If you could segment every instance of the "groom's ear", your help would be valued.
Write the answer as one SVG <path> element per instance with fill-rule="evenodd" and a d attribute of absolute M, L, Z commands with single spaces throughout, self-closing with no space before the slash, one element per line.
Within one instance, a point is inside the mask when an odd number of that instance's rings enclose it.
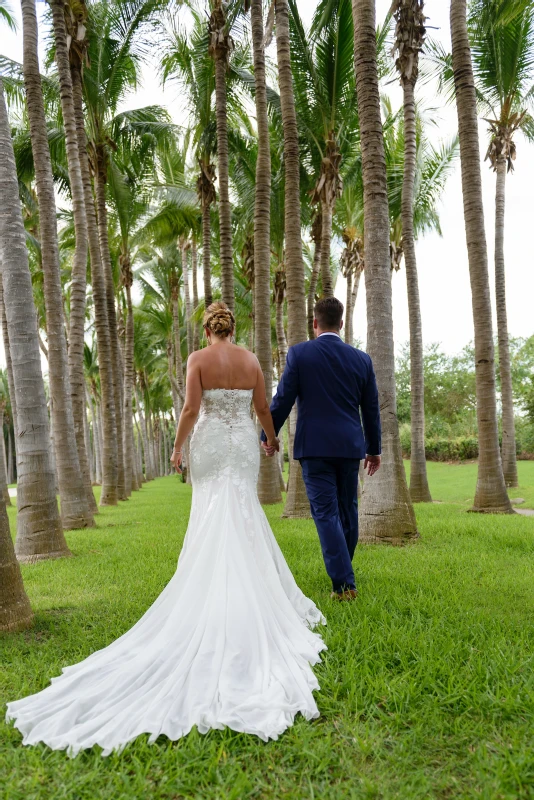
<path fill-rule="evenodd" d="M 313 327 L 316 331 L 318 327 L 318 323 L 316 318 L 314 316 L 313 323 Z"/>
<path fill-rule="evenodd" d="M 340 323 L 340 331 L 342 330 L 344 323 L 343 318 Z"/>

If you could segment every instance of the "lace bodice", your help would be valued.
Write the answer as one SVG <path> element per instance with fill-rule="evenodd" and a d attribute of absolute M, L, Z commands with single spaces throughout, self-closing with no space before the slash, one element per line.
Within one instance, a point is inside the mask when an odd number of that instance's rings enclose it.
<path fill-rule="evenodd" d="M 233 482 L 247 491 L 255 490 L 259 468 L 259 437 L 251 416 L 251 405 L 253 390 L 231 389 L 204 390 L 199 416 L 191 440 L 191 476 L 194 485 L 203 482 L 231 478 Z"/>
<path fill-rule="evenodd" d="M 210 390 L 204 390 L 200 409 L 199 422 L 204 415 L 214 417 L 230 425 L 234 423 L 251 419 L 251 405 L 253 390 L 244 389 L 212 389 Z"/>

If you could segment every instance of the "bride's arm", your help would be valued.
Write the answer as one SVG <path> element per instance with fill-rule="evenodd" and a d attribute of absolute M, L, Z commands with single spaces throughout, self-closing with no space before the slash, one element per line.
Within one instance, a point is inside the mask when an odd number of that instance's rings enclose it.
<path fill-rule="evenodd" d="M 200 370 L 197 353 L 193 353 L 188 359 L 186 385 L 186 395 L 184 405 L 181 412 L 176 435 L 173 454 L 171 461 L 177 470 L 182 459 L 181 452 L 184 444 L 195 423 L 199 413 L 202 396 L 202 388 L 200 376 Z"/>
<path fill-rule="evenodd" d="M 256 414 L 266 435 L 268 445 L 274 447 L 277 451 L 279 448 L 278 443 L 270 410 L 266 395 L 264 376 L 258 363 L 258 370 L 256 386 L 253 393 L 253 403 Z"/>

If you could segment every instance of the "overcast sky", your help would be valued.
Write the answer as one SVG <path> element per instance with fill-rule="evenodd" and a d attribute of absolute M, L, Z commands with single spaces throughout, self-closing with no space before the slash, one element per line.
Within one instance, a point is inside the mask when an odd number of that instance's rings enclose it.
<path fill-rule="evenodd" d="M 429 234 L 417 242 L 417 253 L 424 339 L 426 343 L 440 342 L 447 352 L 456 353 L 474 337 L 467 256 L 463 216 L 459 161 L 456 170 L 450 178 L 443 196 L 440 213 L 443 236 Z M 534 171 L 534 148 L 519 134 L 517 138 L 518 153 L 515 172 L 507 178 L 507 194 L 505 246 L 509 329 L 512 336 L 531 336 L 534 332 L 534 315 L 532 311 L 534 294 L 534 258 L 530 236 L 533 223 Z M 155 104 L 165 105 L 176 122 L 183 122 L 183 104 L 172 86 L 164 92 L 160 89 L 155 63 L 143 71 L 143 86 L 130 97 L 125 107 L 132 108 Z M 394 329 L 397 350 L 409 337 L 405 274 L 403 269 L 392 278 L 393 291 Z M 456 133 L 457 124 L 455 106 L 445 107 L 430 87 L 419 88 L 419 97 L 427 107 L 439 108 L 433 115 L 437 123 L 435 137 L 448 139 Z M 495 176 L 483 162 L 482 173 L 490 274 L 493 295 L 493 272 L 494 200 Z M 429 32 L 450 49 L 448 22 L 449 3 L 444 0 L 427 0 L 428 25 L 436 28 Z M 0 52 L 18 61 L 22 60 L 22 44 L 19 24 L 19 34 L 13 34 L 2 28 Z M 366 329 L 363 279 L 355 314 L 355 332 L 357 337 L 365 343 Z M 300 11 L 306 21 L 310 22 L 316 0 L 298 0 Z M 401 106 L 401 92 L 396 84 L 386 87 L 396 109 Z M 390 0 L 377 0 L 377 19 L 382 21 L 390 6 Z M 486 148 L 486 123 L 480 123 L 482 161 Z M 335 292 L 344 300 L 344 287 L 341 279 Z M 44 8 L 43 2 L 38 4 L 39 11 Z"/>

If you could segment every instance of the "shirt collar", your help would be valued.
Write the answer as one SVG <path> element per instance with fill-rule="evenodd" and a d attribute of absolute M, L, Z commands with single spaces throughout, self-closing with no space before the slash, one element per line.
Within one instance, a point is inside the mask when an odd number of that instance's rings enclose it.
<path fill-rule="evenodd" d="M 341 338 L 339 334 L 335 332 L 331 331 L 326 331 L 319 334 L 319 336 L 317 338 L 328 335 L 335 336 L 339 338 Z"/>

